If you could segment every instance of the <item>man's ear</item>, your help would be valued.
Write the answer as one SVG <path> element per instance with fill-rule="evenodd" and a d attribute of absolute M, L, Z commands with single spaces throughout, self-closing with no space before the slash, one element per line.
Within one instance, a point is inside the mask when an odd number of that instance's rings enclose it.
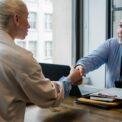
<path fill-rule="evenodd" d="M 18 15 L 14 15 L 13 18 L 14 22 L 18 27 L 19 25 L 19 19 Z"/>

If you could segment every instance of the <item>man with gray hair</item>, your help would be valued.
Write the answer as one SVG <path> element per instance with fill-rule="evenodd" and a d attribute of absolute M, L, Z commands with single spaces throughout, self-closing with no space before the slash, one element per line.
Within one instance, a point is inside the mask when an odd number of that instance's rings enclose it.
<path fill-rule="evenodd" d="M 108 39 L 101 44 L 98 48 L 94 50 L 86 56 L 78 60 L 76 65 L 75 68 L 78 69 L 82 77 L 83 76 L 84 76 L 91 71 L 92 71 L 99 68 L 101 65 L 105 64 L 106 66 L 106 86 L 107 88 L 116 87 L 122 88 L 122 19 L 121 19 L 119 25 L 118 32 L 118 36 L 117 38 L 113 37 L 109 39 Z"/>
<path fill-rule="evenodd" d="M 73 84 L 77 85 L 81 83 L 80 78 L 81 77 L 79 71 L 75 70 L 68 75 L 67 77 L 63 77 L 57 82 L 58 81 L 53 82 L 48 79 L 43 75 L 42 70 L 40 66 L 34 58 L 33 59 L 32 53 L 18 46 L 14 42 L 16 38 L 20 39 L 24 39 L 26 36 L 28 32 L 28 30 L 30 26 L 28 22 L 28 10 L 25 4 L 22 0 L 0 0 L 0 122 L 22 122 L 24 121 L 24 117 L 26 105 L 27 102 L 31 102 L 41 107 L 47 107 L 56 106 L 60 104 L 64 98 L 64 97 L 68 96 L 69 92 L 71 88 L 71 84 Z"/>

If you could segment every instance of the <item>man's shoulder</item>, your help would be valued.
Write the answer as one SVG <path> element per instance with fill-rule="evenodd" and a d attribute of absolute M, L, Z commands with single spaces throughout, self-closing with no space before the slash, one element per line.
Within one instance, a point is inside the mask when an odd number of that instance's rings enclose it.
<path fill-rule="evenodd" d="M 107 39 L 106 43 L 109 43 L 112 47 L 112 45 L 117 46 L 118 45 L 119 47 L 119 43 L 117 38 L 110 38 L 108 39 Z"/>
<path fill-rule="evenodd" d="M 118 43 L 118 39 L 113 37 L 106 40 L 109 42 L 114 43 Z"/>

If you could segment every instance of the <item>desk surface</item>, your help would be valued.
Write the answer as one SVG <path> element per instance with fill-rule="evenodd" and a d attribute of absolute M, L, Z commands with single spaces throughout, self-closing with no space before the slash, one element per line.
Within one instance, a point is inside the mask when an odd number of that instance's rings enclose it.
<path fill-rule="evenodd" d="M 23 122 L 91 122 L 122 122 L 122 108 L 115 108 L 107 110 L 90 106 L 86 105 L 80 105 L 74 102 L 75 98 L 66 98 L 63 103 L 58 107 L 54 108 L 42 109 L 36 106 L 31 106 L 27 107 L 25 117 L 25 121 Z"/>

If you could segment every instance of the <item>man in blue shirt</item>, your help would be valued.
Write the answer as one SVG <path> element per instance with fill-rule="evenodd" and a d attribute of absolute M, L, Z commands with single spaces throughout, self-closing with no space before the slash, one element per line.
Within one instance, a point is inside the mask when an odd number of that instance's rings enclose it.
<path fill-rule="evenodd" d="M 89 72 L 94 70 L 98 68 L 103 64 L 106 64 L 106 86 L 107 88 L 114 87 L 115 85 L 114 81 L 120 80 L 120 70 L 121 64 L 122 48 L 122 19 L 120 22 L 120 26 L 118 30 L 118 38 L 111 38 L 107 40 L 95 50 L 93 51 L 87 56 L 83 58 L 79 59 L 76 65 L 76 69 L 80 69 L 79 70 L 81 74 L 81 76 L 83 76 Z"/>

